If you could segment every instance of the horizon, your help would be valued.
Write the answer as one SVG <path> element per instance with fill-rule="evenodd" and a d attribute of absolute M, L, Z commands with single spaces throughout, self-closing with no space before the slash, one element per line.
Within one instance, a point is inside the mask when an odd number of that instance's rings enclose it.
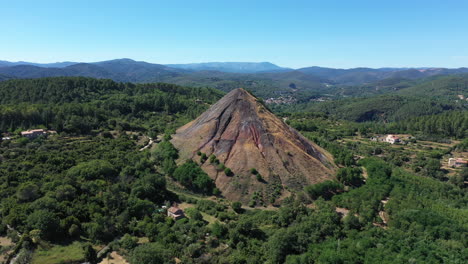
<path fill-rule="evenodd" d="M 250 62 L 271 62 L 280 66 L 294 69 L 313 66 L 344 69 L 364 67 L 373 68 L 458 68 L 468 66 L 468 36 L 464 33 L 468 20 L 463 11 L 468 8 L 468 3 L 460 0 L 442 2 L 416 0 L 411 2 L 399 0 L 386 3 L 364 0 L 343 3 L 342 1 L 294 1 L 288 4 L 278 1 L 240 1 L 233 3 L 208 0 L 175 4 L 161 1 L 136 1 L 129 3 L 122 1 L 83 1 L 72 3 L 54 0 L 8 2 L 0 20 L 5 27 L 0 40 L 0 57 L 8 61 L 22 61 L 42 63 L 53 63 L 61 61 L 104 61 L 126 56 L 135 60 L 161 64 L 176 64 L 243 61 Z"/>

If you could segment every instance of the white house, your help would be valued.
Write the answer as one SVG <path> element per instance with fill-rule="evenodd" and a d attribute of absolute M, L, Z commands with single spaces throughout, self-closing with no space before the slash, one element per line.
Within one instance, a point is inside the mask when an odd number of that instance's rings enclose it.
<path fill-rule="evenodd" d="M 391 144 L 395 144 L 396 143 L 401 142 L 400 138 L 397 136 L 389 134 L 385 139 L 385 141 Z"/>

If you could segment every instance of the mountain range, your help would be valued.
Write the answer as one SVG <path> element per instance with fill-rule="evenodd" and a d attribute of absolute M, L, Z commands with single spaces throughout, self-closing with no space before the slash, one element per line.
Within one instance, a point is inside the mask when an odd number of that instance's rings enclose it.
<path fill-rule="evenodd" d="M 89 63 L 61 62 L 44 64 L 27 62 L 16 62 L 0 61 L 0 81 L 15 78 L 34 78 L 64 76 L 80 76 L 110 79 L 121 82 L 135 82 L 139 83 L 164 82 L 188 86 L 211 87 L 228 92 L 239 87 L 243 87 L 252 91 L 262 98 L 294 95 L 297 98 L 308 98 L 331 93 L 333 87 L 368 85 L 382 81 L 391 80 L 413 80 L 435 76 L 468 73 L 468 68 L 449 69 L 445 68 L 382 68 L 376 69 L 368 68 L 339 69 L 319 67 L 315 66 L 297 69 L 284 68 L 268 62 L 219 62 L 184 64 L 174 64 L 164 65 L 126 59 L 118 59 L 106 61 Z"/>

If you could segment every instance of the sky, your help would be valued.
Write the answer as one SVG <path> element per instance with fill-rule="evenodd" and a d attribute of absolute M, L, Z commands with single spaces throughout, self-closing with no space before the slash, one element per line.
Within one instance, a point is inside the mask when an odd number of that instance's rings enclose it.
<path fill-rule="evenodd" d="M 127 58 L 161 64 L 222 61 L 253 62 L 268 61 L 284 67 L 296 68 L 314 66 L 341 68 L 364 67 L 468 67 L 468 0 L 403 0 L 327 0 L 322 1 L 268 0 L 218 0 L 214 1 L 202 0 L 193 1 L 175 0 L 134 0 L 130 1 L 110 0 L 39 0 L 0 0 L 0 60 L 40 62 L 44 63 L 62 61 L 92 62 L 120 58 Z"/>

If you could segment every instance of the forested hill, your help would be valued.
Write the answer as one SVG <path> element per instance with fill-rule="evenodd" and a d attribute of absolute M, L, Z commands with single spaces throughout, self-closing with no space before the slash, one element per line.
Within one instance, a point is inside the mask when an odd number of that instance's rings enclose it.
<path fill-rule="evenodd" d="M 208 107 L 212 103 L 222 96 L 222 92 L 208 88 L 187 88 L 165 83 L 147 84 L 118 83 L 110 80 L 77 77 L 59 77 L 53 78 L 10 80 L 0 83 L 0 131 L 11 131 L 19 129 L 26 129 L 41 126 L 51 129 L 74 133 L 88 133 L 92 130 L 123 128 L 128 130 L 147 131 L 151 129 L 156 131 L 161 130 L 169 123 L 175 127 L 194 118 Z M 156 117 L 157 113 L 163 113 L 162 117 Z"/>
<path fill-rule="evenodd" d="M 375 83 L 374 86 L 349 87 L 343 93 L 352 95 L 356 97 L 330 101 L 319 103 L 311 103 L 295 105 L 288 107 L 294 111 L 306 111 L 310 110 L 329 114 L 341 119 L 360 122 L 373 121 L 398 121 L 420 116 L 438 114 L 446 111 L 459 110 L 463 111 L 468 109 L 468 75 L 457 75 L 453 76 L 441 76 L 432 78 L 420 83 L 411 82 L 405 79 L 395 79 L 384 82 Z M 358 98 L 357 93 L 361 93 L 368 96 Z"/>
<path fill-rule="evenodd" d="M 441 76 L 432 80 L 417 84 L 408 88 L 399 90 L 397 94 L 404 95 L 408 95 L 417 96 L 440 100 L 441 99 L 450 100 L 454 100 L 458 99 L 458 95 L 464 95 L 464 97 L 468 97 L 468 74 L 463 74 L 461 75 L 445 76 Z"/>

